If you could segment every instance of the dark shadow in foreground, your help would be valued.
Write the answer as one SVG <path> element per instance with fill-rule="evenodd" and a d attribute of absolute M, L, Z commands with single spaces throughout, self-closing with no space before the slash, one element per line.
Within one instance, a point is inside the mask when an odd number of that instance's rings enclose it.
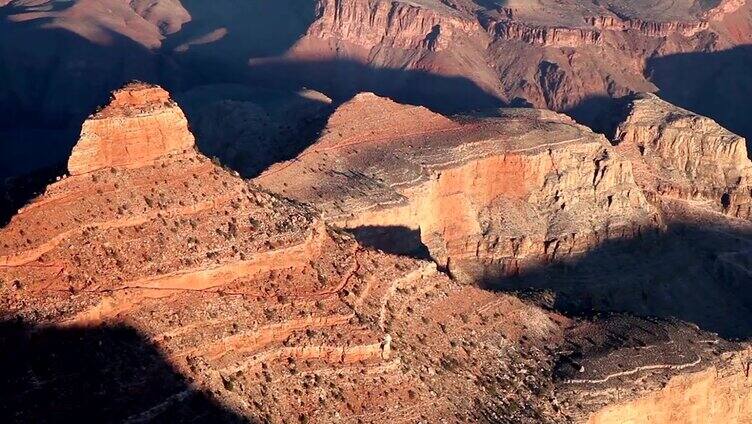
<path fill-rule="evenodd" d="M 425 260 L 431 260 L 430 254 L 426 246 L 422 243 L 420 230 L 415 230 L 402 226 L 362 226 L 351 230 L 359 243 L 364 246 L 376 249 L 392 254 L 411 257 L 416 259 Z"/>
<path fill-rule="evenodd" d="M 569 315 L 590 316 L 595 313 L 623 312 L 648 317 L 674 317 L 697 325 L 704 330 L 715 332 L 726 338 L 752 338 L 752 233 L 734 231 L 727 229 L 680 224 L 671 226 L 666 233 L 652 233 L 628 240 L 621 239 L 608 241 L 576 258 L 559 260 L 550 265 L 532 269 L 516 276 L 503 276 L 503 268 L 480 277 L 480 282 L 484 287 L 496 290 L 528 293 L 548 306 Z"/>
<path fill-rule="evenodd" d="M 242 418 L 227 410 L 207 394 L 193 388 L 189 382 L 171 366 L 156 347 L 131 328 L 122 327 L 71 328 L 35 327 L 17 322 L 0 323 L 0 421 L 4 423 L 123 422 L 248 422 Z"/>

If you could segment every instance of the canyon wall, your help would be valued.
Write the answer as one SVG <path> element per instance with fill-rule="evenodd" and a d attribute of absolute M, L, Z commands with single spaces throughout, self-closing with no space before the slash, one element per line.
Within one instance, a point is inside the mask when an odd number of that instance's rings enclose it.
<path fill-rule="evenodd" d="M 438 271 L 435 264 L 364 249 L 351 235 L 329 226 L 311 207 L 273 195 L 225 170 L 191 148 L 178 154 L 165 147 L 188 144 L 186 124 L 177 125 L 168 94 L 158 87 L 131 84 L 116 92 L 109 106 L 84 124 L 84 128 L 103 119 L 121 123 L 98 140 L 97 150 L 116 149 L 110 144 L 128 140 L 128 151 L 160 152 L 157 161 L 103 155 L 95 162 L 71 161 L 92 169 L 58 180 L 0 230 L 0 301 L 8 359 L 0 364 L 8 381 L 0 414 L 32 422 L 64 419 L 188 422 L 222 412 L 214 421 L 280 421 L 292 416 L 301 421 L 333 422 L 351 417 L 368 422 L 382 422 L 387 407 L 396 422 L 435 421 L 450 415 L 462 421 L 476 421 L 513 405 L 526 405 L 506 413 L 521 422 L 536 416 L 554 424 L 564 416 L 532 393 L 543 385 L 552 360 L 541 349 L 523 357 L 517 349 L 522 343 L 558 340 L 562 319 L 510 296 L 459 285 Z M 502 401 L 489 394 L 500 380 L 514 387 Z M 177 129 L 160 137 L 142 131 L 145 123 Z M 95 140 L 84 131 L 80 143 L 91 146 Z M 201 402 L 205 393 L 212 393 L 211 401 Z M 518 367 L 531 371 L 522 379 Z M 430 411 L 421 407 L 431 401 Z"/>
<path fill-rule="evenodd" d="M 14 325 L 3 334 L 10 360 L 0 364 L 10 383 L 0 410 L 30 422 L 70 419 L 190 422 L 218 411 L 237 420 L 280 421 L 288 417 L 319 422 L 353 419 L 383 423 L 386 409 L 398 423 L 433 422 L 451 416 L 462 422 L 492 421 L 504 417 L 515 422 L 566 423 L 584 421 L 591 414 L 605 422 L 646 410 L 628 402 L 646 402 L 645 408 L 690 408 L 685 417 L 733 419 L 748 408 L 748 381 L 738 378 L 736 353 L 744 347 L 687 322 L 618 314 L 573 319 L 536 303 L 560 305 L 560 293 L 547 292 L 527 300 L 452 280 L 433 262 L 411 258 L 378 238 L 383 235 L 404 241 L 407 249 L 422 246 L 459 281 L 479 281 L 524 270 L 531 262 L 586 257 L 602 244 L 640 238 L 662 227 L 667 205 L 644 197 L 629 162 L 601 136 L 554 112 L 528 109 L 498 111 L 496 116 L 445 117 L 420 106 L 407 106 L 364 93 L 336 109 L 318 141 L 292 161 L 277 164 L 250 184 L 193 149 L 187 125 L 164 89 L 133 83 L 114 93 L 109 105 L 82 125 L 103 131 L 97 120 L 118 121 L 97 139 L 84 130 L 80 142 L 92 151 L 111 151 L 126 139 L 126 156 L 93 155 L 98 160 L 70 160 L 87 171 L 60 178 L 0 229 L 0 316 Z M 719 283 L 708 296 L 694 267 L 708 259 L 667 260 L 656 251 L 679 252 L 659 245 L 651 249 L 625 249 L 641 266 L 612 261 L 593 278 L 578 278 L 573 268 L 551 274 L 569 278 L 596 298 L 593 282 L 611 294 L 638 292 L 631 273 L 669 266 L 687 269 L 692 277 L 679 280 L 687 295 L 670 297 L 670 305 L 689 304 L 720 313 L 725 323 L 741 328 L 749 317 L 731 304 L 741 294 Z M 690 244 L 708 243 L 716 250 L 739 246 L 740 234 L 728 245 L 706 236 Z M 684 396 L 709 395 L 708 409 L 692 410 Z M 743 274 L 745 254 L 723 258 Z M 701 300 L 721 298 L 725 306 L 712 308 Z M 171 132 L 143 133 L 145 123 Z M 350 231 L 333 228 L 316 209 Z M 136 378 L 117 371 L 139 369 Z"/>
<path fill-rule="evenodd" d="M 332 116 L 322 138 L 293 161 L 275 165 L 255 180 L 260 185 L 285 195 L 317 205 L 328 219 L 347 228 L 362 229 L 377 227 L 416 232 L 434 259 L 464 281 L 475 281 L 518 273 L 521 269 L 562 257 L 577 255 L 610 238 L 630 238 L 660 227 L 660 220 L 633 180 L 631 165 L 610 147 L 604 138 L 555 113 L 530 110 L 507 111 L 498 118 L 463 118 L 453 121 L 424 109 L 401 105 L 370 94 L 362 94 L 339 108 Z M 388 117 L 393 124 L 382 123 Z"/>
<path fill-rule="evenodd" d="M 441 5 L 436 11 L 411 2 L 397 1 L 352 1 L 320 0 L 317 6 L 317 18 L 308 31 L 308 35 L 320 38 L 330 38 L 351 43 L 369 49 L 380 47 L 407 49 L 424 49 L 432 51 L 446 50 L 459 37 L 466 36 L 478 30 L 477 22 L 462 16 L 451 8 Z"/>
<path fill-rule="evenodd" d="M 629 104 L 626 118 L 618 125 L 614 137 L 617 148 L 633 160 L 638 170 L 638 182 L 646 189 L 664 195 L 709 202 L 715 209 L 736 217 L 749 218 L 752 199 L 752 163 L 749 159 L 745 139 L 725 129 L 711 119 L 674 106 L 653 95 L 641 95 Z"/>

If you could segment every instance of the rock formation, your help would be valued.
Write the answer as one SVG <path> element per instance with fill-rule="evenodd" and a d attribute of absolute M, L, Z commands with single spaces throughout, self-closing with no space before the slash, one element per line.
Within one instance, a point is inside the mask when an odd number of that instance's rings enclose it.
<path fill-rule="evenodd" d="M 745 352 L 732 352 L 724 355 L 723 365 L 702 371 L 679 376 L 670 379 L 664 388 L 645 397 L 604 408 L 590 417 L 587 422 L 591 424 L 602 424 L 630 422 L 635 423 L 681 423 L 704 422 L 729 422 L 744 423 L 752 413 L 752 398 L 748 395 L 750 382 L 749 367 L 749 351 Z"/>
<path fill-rule="evenodd" d="M 745 139 L 730 132 L 712 120 L 672 105 L 652 94 L 639 96 L 629 103 L 626 118 L 618 125 L 614 137 L 617 148 L 635 163 L 637 182 L 646 190 L 663 195 L 702 202 L 708 202 L 712 208 L 740 218 L 752 218 L 752 163 L 749 159 Z"/>
<path fill-rule="evenodd" d="M 418 234 L 415 241 L 424 243 L 433 258 L 462 280 L 476 281 L 519 272 L 521 268 L 580 253 L 610 238 L 630 238 L 660 226 L 660 220 L 633 180 L 631 164 L 614 151 L 603 138 L 560 114 L 534 110 L 507 110 L 496 118 L 464 117 L 452 120 L 420 107 L 404 106 L 366 92 L 340 107 L 330 118 L 321 138 L 295 159 L 272 167 L 255 180 L 260 186 L 321 208 L 326 218 L 339 225 L 359 231 L 377 246 L 385 244 L 377 239 L 386 235 L 379 228 Z"/>
<path fill-rule="evenodd" d="M 337 39 L 371 50 L 377 46 L 404 49 L 425 49 L 431 51 L 439 51 L 448 49 L 458 35 L 468 35 L 480 29 L 477 22 L 461 15 L 455 10 L 438 2 L 429 2 L 429 7 L 411 2 L 399 1 L 355 1 L 341 2 L 333 0 L 322 0 L 317 3 L 317 19 L 309 29 L 308 34 L 315 37 Z"/>
<path fill-rule="evenodd" d="M 750 57 L 745 46 L 751 42 L 750 8 L 744 0 L 724 0 L 716 3 L 658 1 L 636 5 L 627 1 L 508 1 L 501 7 L 491 1 L 306 0 L 250 1 L 240 4 L 227 0 L 220 0 L 211 7 L 183 0 L 76 0 L 67 2 L 10 0 L 4 3 L 0 34 L 2 84 L 0 88 L 1 157 L 24 156 L 24 166 L 0 177 L 14 177 L 64 163 L 76 138 L 75 129 L 95 105 L 102 104 L 102 93 L 133 79 L 156 81 L 172 89 L 176 97 L 201 86 L 249 81 L 297 91 L 302 85 L 323 92 L 339 103 L 364 90 L 449 113 L 509 105 L 527 105 L 571 113 L 580 123 L 593 124 L 612 99 L 638 92 L 662 92 L 674 102 L 712 117 L 744 137 L 751 131 L 744 114 L 727 105 L 735 103 L 749 110 L 750 88 L 743 77 Z M 63 139 L 51 145 L 48 161 L 35 160 L 40 145 L 32 140 Z M 11 191 L 13 187 L 0 187 L 0 197 Z M 54 132 L 38 137 L 38 130 Z M 248 157 L 232 160 L 241 165 Z M 710 78 L 721 71 L 725 78 Z"/>
<path fill-rule="evenodd" d="M 97 161 L 70 160 L 79 171 L 55 183 L 0 230 L 0 315 L 4 322 L 22 322 L 30 327 L 5 352 L 18 356 L 8 374 L 13 387 L 2 387 L 4 400 L 0 414 L 24 421 L 79 418 L 143 421 L 183 421 L 197 400 L 210 393 L 226 410 L 245 419 L 335 421 L 354 417 L 373 422 L 381 421 L 386 406 L 398 421 L 435 420 L 448 415 L 463 420 L 481 419 L 475 405 L 491 402 L 529 406 L 512 414 L 523 420 L 538 414 L 551 422 L 562 416 L 532 394 L 546 377 L 540 362 L 553 364 L 542 350 L 522 356 L 512 347 L 533 340 L 557 340 L 561 319 L 512 297 L 458 285 L 437 271 L 434 264 L 384 254 L 360 247 L 352 236 L 328 226 L 312 209 L 263 191 L 215 165 L 191 148 L 186 125 L 178 125 L 179 110 L 160 88 L 138 84 L 117 91 L 111 104 L 84 124 L 84 129 L 108 130 L 107 138 L 93 138 L 94 131 L 84 130 L 80 144 L 108 150 L 107 143 L 128 142 L 129 152 L 156 152 L 157 161 L 143 160 L 144 156 L 97 156 Z M 51 360 L 33 347 L 47 343 L 39 335 L 53 332 L 82 331 L 81 340 L 93 338 L 96 349 L 113 350 L 111 361 L 98 365 L 97 375 L 111 375 L 120 367 L 137 367 L 144 372 L 142 379 L 98 380 L 66 358 L 89 353 L 59 352 L 60 358 L 41 368 L 37 364 Z M 107 329 L 130 327 L 167 358 L 169 373 L 141 356 L 144 348 Z M 485 393 L 499 378 L 516 387 L 514 395 L 497 400 Z M 520 380 L 511 367 L 498 367 L 501 356 L 535 373 L 535 377 Z M 172 392 L 164 385 L 176 372 L 191 380 L 190 386 Z M 171 132 L 142 133 L 145 121 L 152 128 L 172 128 Z M 48 386 L 60 401 L 41 409 L 37 404 L 50 400 Z M 183 153 L 163 149 L 176 144 L 187 148 Z M 525 317 L 523 322 L 490 317 Z M 38 377 L 52 385 L 37 386 Z M 161 382 L 155 386 L 144 383 L 151 379 Z M 419 406 L 431 402 L 430 412 Z M 209 413 L 203 409 L 191 420 Z"/>
<path fill-rule="evenodd" d="M 135 82 L 114 93 L 111 102 L 104 108 L 92 116 L 84 123 L 79 141 L 74 148 L 68 163 L 68 169 L 72 176 L 87 173 L 107 167 L 138 168 L 174 153 L 184 153 L 193 148 L 195 142 L 193 136 L 188 130 L 186 117 L 180 109 L 161 88 L 151 87 Z"/>
<path fill-rule="evenodd" d="M 432 422 L 450 418 L 463 422 L 610 422 L 639 414 L 649 407 L 688 407 L 682 396 L 693 393 L 711 396 L 718 408 L 692 410 L 688 420 L 733 419 L 748 409 L 742 367 L 747 347 L 680 321 L 615 315 L 576 320 L 536 305 L 550 296 L 527 300 L 458 283 L 439 271 L 435 263 L 364 248 L 352 235 L 332 226 L 313 208 L 258 188 L 257 183 L 311 202 L 337 223 L 355 228 L 359 239 L 375 225 L 420 229 L 419 239 L 458 276 L 473 275 L 472 263 L 505 265 L 530 258 L 565 258 L 613 237 L 631 237 L 661 225 L 657 212 L 634 182 L 629 163 L 601 137 L 555 113 L 531 110 L 501 111 L 498 117 L 447 118 L 420 107 L 404 106 L 371 94 L 360 95 L 333 113 L 320 140 L 293 161 L 278 165 L 250 184 L 197 152 L 180 109 L 156 86 L 133 83 L 114 93 L 111 103 L 87 121 L 71 160 L 71 175 L 52 184 L 0 230 L 0 332 L 3 344 L 0 416 L 19 421 L 75 420 L 149 422 L 284 420 L 319 422 L 361 421 Z M 658 423 L 677 418 L 667 412 Z M 658 205 L 667 217 L 670 204 Z"/>

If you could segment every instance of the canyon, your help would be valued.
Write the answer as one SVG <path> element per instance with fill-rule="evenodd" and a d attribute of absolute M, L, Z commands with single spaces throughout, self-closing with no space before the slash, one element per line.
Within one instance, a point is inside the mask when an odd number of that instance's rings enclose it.
<path fill-rule="evenodd" d="M 210 6 L 194 0 L 160 0 L 156 1 L 78 0 L 72 2 L 8 0 L 0 13 L 0 76 L 0 135 L 4 140 L 2 157 L 24 157 L 24 161 L 3 161 L 4 198 L 30 174 L 60 172 L 77 138 L 78 126 L 94 108 L 107 100 L 104 94 L 133 79 L 160 83 L 181 100 L 212 93 L 214 102 L 246 100 L 247 84 L 278 89 L 281 96 L 289 97 L 303 87 L 323 93 L 337 106 L 359 92 L 369 91 L 405 103 L 422 105 L 446 114 L 506 106 L 532 106 L 568 113 L 597 130 L 614 99 L 640 92 L 658 92 L 670 102 L 712 118 L 742 137 L 752 134 L 746 118 L 750 88 L 743 78 L 749 61 L 750 8 L 744 0 L 661 2 L 639 3 L 614 1 L 600 4 L 583 1 L 502 2 L 461 0 L 412 2 L 389 0 L 246 2 L 240 7 L 222 3 Z M 183 101 L 191 125 L 205 124 L 210 111 Z M 270 164 L 241 164 L 243 175 L 255 176 Z M 306 135 L 311 133 L 303 120 L 291 126 Z M 205 131 L 198 144 L 217 145 Z M 43 159 L 33 153 L 40 147 L 50 152 Z M 232 145 L 247 143 L 235 133 Z M 236 151 L 222 148 L 230 162 Z M 274 114 L 264 103 L 254 105 Z M 296 155 L 293 150 L 278 160 Z"/>
<path fill-rule="evenodd" d="M 752 163 L 749 159 L 752 11 L 746 0 L 608 1 L 560 0 L 281 0 L 277 1 L 119 0 L 0 0 L 0 322 L 1 422 L 296 422 L 667 423 L 747 422 L 752 414 L 752 290 Z"/>
<path fill-rule="evenodd" d="M 120 342 L 108 338 L 107 328 L 128 325 L 164 353 L 171 369 L 191 377 L 191 386 L 171 394 L 168 389 L 126 402 L 102 392 L 101 407 L 82 410 L 80 385 L 68 386 L 58 380 L 55 360 L 44 372 L 25 359 L 31 373 L 43 372 L 60 389 L 56 396 L 67 401 L 42 409 L 32 407 L 48 393 L 19 371 L 13 384 L 4 387 L 3 416 L 22 421 L 59 417 L 141 421 L 185 418 L 180 406 L 204 397 L 220 399 L 235 415 L 273 420 L 291 417 L 328 421 L 345 413 L 378 420 L 384 403 L 398 407 L 405 423 L 420 415 L 475 414 L 465 402 L 480 401 L 448 394 L 463 392 L 485 396 L 478 382 L 457 379 L 450 374 L 421 371 L 434 366 L 435 353 L 472 325 L 459 318 L 480 304 L 491 314 L 529 315 L 538 323 L 528 337 L 554 337 L 552 317 L 513 298 L 458 285 L 436 271 L 435 265 L 365 250 L 349 235 L 330 227 L 311 209 L 259 190 L 194 151 L 186 123 L 174 119 L 182 115 L 162 89 L 133 83 L 114 93 L 112 102 L 84 124 L 80 144 L 85 151 L 106 151 L 126 136 L 132 157 L 73 154 L 68 166 L 79 171 L 51 185 L 40 198 L 28 205 L 3 229 L 0 262 L 3 320 L 70 331 L 100 331 L 99 345 Z M 496 353 L 490 346 L 520 338 L 520 325 L 499 321 L 473 330 L 468 347 L 448 347 L 466 356 L 480 344 L 489 344 L 473 361 L 451 359 L 458 369 L 489 366 Z M 106 375 L 122 362 L 139 361 L 137 343 L 116 354 L 112 362 L 101 365 Z M 123 393 L 144 391 L 143 382 L 132 380 Z M 88 374 L 83 369 L 71 377 L 89 385 Z M 157 140 L 153 128 L 173 129 Z M 530 396 L 524 382 L 520 389 L 520 398 Z M 415 407 L 431 401 L 432 412 Z M 121 135 L 106 120 L 120 122 Z M 148 370 L 158 378 L 166 370 Z M 394 356 L 396 346 L 404 355 Z M 179 141 L 183 150 L 172 149 Z"/>
<path fill-rule="evenodd" d="M 566 265 L 558 277 L 571 277 L 606 244 L 639 243 L 668 236 L 680 218 L 701 220 L 718 231 L 716 261 L 713 302 L 744 301 L 733 288 L 749 270 L 749 254 L 738 241 L 749 240 L 749 221 L 739 219 L 735 209 L 713 203 L 682 195 L 680 190 L 661 190 L 638 171 L 649 167 L 679 185 L 686 181 L 665 170 L 677 163 L 701 163 L 684 177 L 712 181 L 730 190 L 749 167 L 743 140 L 710 121 L 649 96 L 635 99 L 613 142 L 560 114 L 545 110 L 513 109 L 482 115 L 446 116 L 364 92 L 332 112 L 318 140 L 294 160 L 279 163 L 248 182 L 199 153 L 181 108 L 159 87 L 135 81 L 114 92 L 110 101 L 85 121 L 65 173 L 0 229 L 0 336 L 11 345 L 0 414 L 12 421 L 79 418 L 109 421 L 365 421 L 429 422 L 448 418 L 477 422 L 609 422 L 653 416 L 653 422 L 676 422 L 676 408 L 693 408 L 685 422 L 745 417 L 750 408 L 748 345 L 715 334 L 746 330 L 749 315 L 724 304 L 725 328 L 689 300 L 674 306 L 699 310 L 693 317 L 666 308 L 665 319 L 618 313 L 609 298 L 575 277 L 600 315 L 585 318 L 564 307 L 568 292 L 549 278 L 547 287 L 527 292 L 506 291 L 530 273 Z M 659 292 L 634 302 L 635 281 L 621 286 L 634 306 L 662 300 Z M 706 396 L 714 406 L 688 405 L 685 396 Z M 643 163 L 629 157 L 634 146 L 645 146 Z M 660 146 L 687 145 L 687 156 L 670 156 L 680 150 Z M 122 373 L 133 366 L 143 371 L 138 378 Z M 81 357 L 96 366 L 79 368 Z M 704 289 L 703 280 L 686 289 Z M 56 399 L 44 409 L 35 405 Z"/>

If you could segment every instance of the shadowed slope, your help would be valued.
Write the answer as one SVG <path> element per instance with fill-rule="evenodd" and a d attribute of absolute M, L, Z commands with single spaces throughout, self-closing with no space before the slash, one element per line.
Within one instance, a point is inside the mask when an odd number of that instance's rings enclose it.
<path fill-rule="evenodd" d="M 109 423 L 166 421 L 207 423 L 214 422 L 247 422 L 218 404 L 211 395 L 193 387 L 192 382 L 177 371 L 154 343 L 129 327 L 103 326 L 91 328 L 61 328 L 43 327 L 15 322 L 5 322 L 0 325 L 0 342 L 4 347 L 0 353 L 0 395 L 3 399 L 0 409 L 0 419 L 8 423 L 36 422 L 59 423 L 78 421 Z M 181 400 L 179 409 L 173 406 L 171 400 Z"/>

